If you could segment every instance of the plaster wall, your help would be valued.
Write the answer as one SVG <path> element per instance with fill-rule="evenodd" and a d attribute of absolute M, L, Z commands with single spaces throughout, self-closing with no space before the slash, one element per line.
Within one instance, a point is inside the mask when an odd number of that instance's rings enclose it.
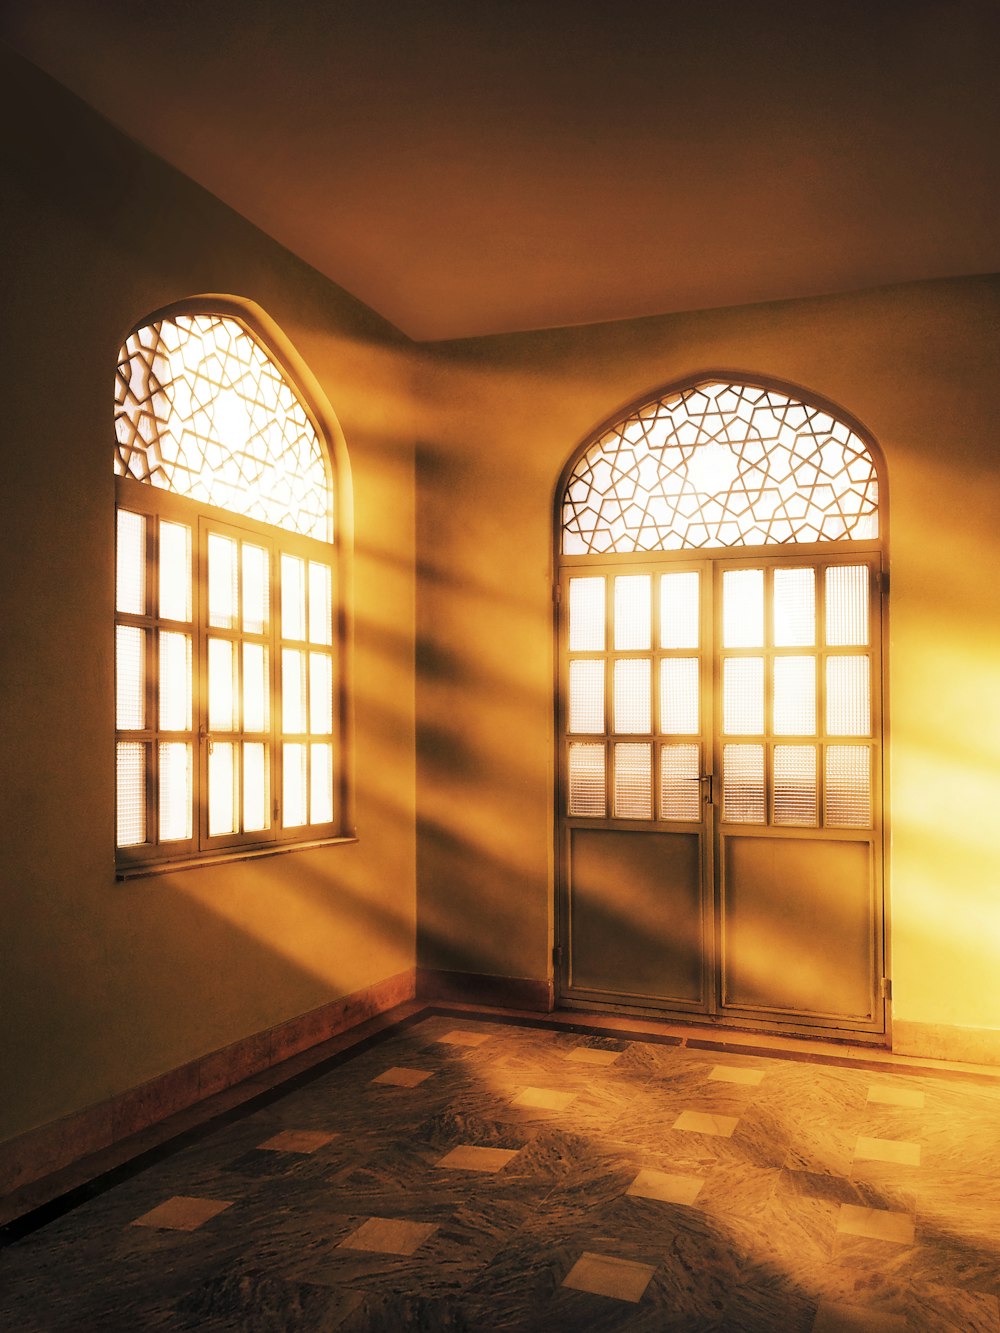
<path fill-rule="evenodd" d="M 1000 882 L 995 815 L 1000 799 L 1000 699 L 995 684 L 1000 626 L 1000 455 L 996 427 L 1000 280 L 973 278 L 892 287 L 856 294 L 435 345 L 424 351 L 418 468 L 418 637 L 420 962 L 427 967 L 537 978 L 549 973 L 552 907 L 553 745 L 552 508 L 557 477 L 576 445 L 618 408 L 665 384 L 719 370 L 778 378 L 839 404 L 871 430 L 887 457 L 890 574 L 887 697 L 889 942 L 895 1018 L 905 1023 L 1000 1030 Z"/>
<path fill-rule="evenodd" d="M 3 483 L 0 489 L 2 724 L 4 828 L 0 888 L 4 965 L 0 969 L 0 1141 L 106 1099 L 206 1054 L 412 968 L 414 955 L 414 499 L 409 346 L 391 327 L 197 187 L 133 144 L 24 62 L 5 54 L 2 61 L 3 175 L 0 210 L 3 251 Z M 119 345 L 135 321 L 170 302 L 205 292 L 252 298 L 276 323 L 311 371 L 341 423 L 350 456 L 355 522 L 354 605 L 356 843 L 118 883 L 114 879 L 113 485 L 113 377 Z"/>

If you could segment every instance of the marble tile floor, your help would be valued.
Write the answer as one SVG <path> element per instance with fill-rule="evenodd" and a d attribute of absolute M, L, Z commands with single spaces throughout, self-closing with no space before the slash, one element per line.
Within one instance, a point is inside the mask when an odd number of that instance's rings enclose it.
<path fill-rule="evenodd" d="M 822 1052 L 700 1041 L 555 1021 L 522 1021 L 459 1008 L 412 1011 L 405 1020 L 251 1097 L 95 1182 L 89 1191 L 26 1217 L 0 1255 L 0 1328 L 26 1333 L 109 1333 L 166 1330 L 398 1333 L 670 1331 L 920 1330 L 1000 1333 L 1000 1079 Z"/>

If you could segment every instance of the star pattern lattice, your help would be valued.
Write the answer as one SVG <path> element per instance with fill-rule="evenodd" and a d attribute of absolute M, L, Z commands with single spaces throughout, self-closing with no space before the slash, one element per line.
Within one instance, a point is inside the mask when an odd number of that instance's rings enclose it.
<path fill-rule="evenodd" d="M 116 435 L 115 472 L 210 505 L 325 541 L 332 540 L 332 495 L 319 436 L 296 393 L 264 349 L 238 320 L 218 314 L 181 315 L 144 325 L 129 337 L 120 355 L 116 381 Z"/>
<path fill-rule="evenodd" d="M 822 410 L 770 389 L 738 384 L 709 382 L 645 404 L 603 435 L 578 459 L 563 496 L 563 553 L 569 555 L 819 542 L 843 539 L 872 539 L 878 536 L 878 487 L 874 462 L 866 445 L 848 426 Z"/>

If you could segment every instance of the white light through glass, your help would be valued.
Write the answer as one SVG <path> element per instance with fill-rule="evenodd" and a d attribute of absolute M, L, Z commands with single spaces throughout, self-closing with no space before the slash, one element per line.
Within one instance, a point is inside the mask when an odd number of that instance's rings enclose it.
<path fill-rule="evenodd" d="M 209 781 L 209 835 L 216 836 L 236 832 L 236 818 L 234 746 L 231 742 L 211 742 L 209 749 L 208 771 Z"/>
<path fill-rule="evenodd" d="M 306 770 L 306 745 L 299 743 L 286 743 L 283 748 L 283 792 L 284 796 L 283 821 L 285 827 L 298 827 L 308 823 L 308 800 Z"/>
<path fill-rule="evenodd" d="M 740 470 L 738 459 L 729 446 L 711 442 L 694 449 L 687 461 L 687 477 L 694 489 L 703 495 L 712 496 L 719 492 L 729 491 Z"/>
<path fill-rule="evenodd" d="M 563 552 L 568 555 L 648 552 L 661 550 L 823 542 L 846 538 L 864 540 L 878 537 L 878 485 L 874 462 L 864 441 L 846 424 L 825 411 L 771 389 L 740 383 L 708 382 L 645 403 L 606 432 L 581 455 L 570 476 L 562 499 Z"/>
<path fill-rule="evenodd" d="M 282 637 L 288 639 L 303 640 L 306 636 L 305 596 L 305 561 L 283 553 L 281 560 L 281 594 L 282 622 L 281 629 Z"/>
<path fill-rule="evenodd" d="M 144 516 L 119 509 L 117 516 L 116 589 L 116 611 L 141 615 L 145 613 L 146 533 L 146 521 Z"/>
<path fill-rule="evenodd" d="M 115 472 L 190 498 L 324 541 L 332 540 L 332 495 L 321 443 L 304 405 L 284 374 L 249 330 L 236 318 L 214 314 L 179 315 L 141 326 L 121 348 L 116 386 L 116 431 Z"/>
<path fill-rule="evenodd" d="M 191 620 L 192 581 L 191 576 L 191 529 L 185 525 L 162 521 L 159 526 L 159 613 L 162 618 L 187 622 Z"/>

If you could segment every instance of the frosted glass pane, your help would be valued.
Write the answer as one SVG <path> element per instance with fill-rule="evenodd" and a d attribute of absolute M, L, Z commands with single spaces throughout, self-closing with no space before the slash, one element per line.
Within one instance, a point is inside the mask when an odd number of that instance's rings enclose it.
<path fill-rule="evenodd" d="M 871 789 L 871 753 L 869 747 L 857 745 L 831 745 L 826 748 L 824 819 L 827 825 L 833 827 L 870 827 L 872 820 Z"/>
<path fill-rule="evenodd" d="M 604 664 L 602 660 L 587 659 L 571 661 L 569 667 L 569 732 L 577 734 L 600 733 L 604 732 L 605 712 L 605 681 Z"/>
<path fill-rule="evenodd" d="M 285 733 L 303 733 L 307 732 L 306 695 L 306 652 L 294 649 L 283 649 L 282 654 L 282 728 Z"/>
<path fill-rule="evenodd" d="M 243 829 L 248 832 L 264 830 L 269 827 L 270 799 L 265 745 L 256 741 L 243 744 Z"/>
<path fill-rule="evenodd" d="M 776 745 L 774 751 L 774 823 L 788 825 L 816 825 L 818 812 L 816 751 L 814 746 Z"/>
<path fill-rule="evenodd" d="M 840 736 L 868 736 L 871 729 L 870 689 L 869 684 L 870 670 L 868 656 L 832 656 L 827 659 L 826 687 L 827 691 L 826 726 L 828 734 Z"/>
<path fill-rule="evenodd" d="M 855 566 L 833 566 L 826 570 L 826 639 L 829 646 L 866 646 L 869 641 L 869 570 L 867 565 Z"/>
<path fill-rule="evenodd" d="M 315 735 L 331 735 L 333 730 L 332 691 L 333 686 L 332 671 L 332 659 L 328 654 L 314 652 L 309 654 L 310 662 L 310 700 L 309 729 Z"/>
<path fill-rule="evenodd" d="M 651 819 L 652 815 L 652 780 L 651 745 L 644 743 L 619 743 L 614 746 L 614 815 L 618 818 Z"/>
<path fill-rule="evenodd" d="M 723 646 L 727 648 L 762 647 L 764 642 L 764 571 L 760 569 L 726 570 L 723 575 Z"/>
<path fill-rule="evenodd" d="M 699 660 L 695 658 L 667 658 L 660 661 L 660 732 L 672 734 L 693 735 L 699 734 Z"/>
<path fill-rule="evenodd" d="M 219 639 L 208 639 L 209 695 L 209 731 L 231 731 L 237 728 L 237 692 L 235 678 L 235 658 L 233 641 Z"/>
<path fill-rule="evenodd" d="M 237 832 L 236 772 L 234 760 L 234 745 L 229 742 L 211 742 L 209 746 L 208 771 L 209 783 L 209 835 L 215 836 Z"/>
<path fill-rule="evenodd" d="M 116 750 L 116 807 L 117 845 L 123 847 L 139 845 L 146 842 L 146 746 L 139 742 L 118 742 Z"/>
<path fill-rule="evenodd" d="M 603 744 L 585 743 L 571 743 L 569 747 L 568 778 L 569 791 L 568 812 L 571 816 L 594 817 L 604 818 L 606 810 L 605 748 Z"/>
<path fill-rule="evenodd" d="M 614 616 L 614 645 L 616 650 L 648 650 L 651 645 L 651 578 L 648 574 L 615 577 Z"/>
<path fill-rule="evenodd" d="M 159 745 L 159 838 L 161 842 L 191 839 L 192 834 L 192 768 L 191 747 L 188 743 L 174 742 L 164 742 Z"/>
<path fill-rule="evenodd" d="M 651 665 L 649 659 L 624 659 L 615 662 L 613 676 L 614 720 L 614 730 L 619 733 L 648 733 L 651 729 L 651 699 L 650 695 Z"/>
<path fill-rule="evenodd" d="M 764 750 L 763 745 L 734 744 L 723 746 L 723 819 L 728 822 L 745 823 L 765 823 Z"/>
<path fill-rule="evenodd" d="M 269 554 L 265 549 L 245 542 L 242 546 L 243 587 L 242 622 L 245 633 L 262 634 L 267 629 L 270 609 Z"/>
<path fill-rule="evenodd" d="M 331 645 L 332 639 L 331 567 L 310 560 L 308 573 L 309 579 L 309 641 L 315 644 Z"/>
<path fill-rule="evenodd" d="M 116 725 L 119 730 L 141 730 L 145 724 L 145 631 L 134 626 L 118 625 L 116 629 Z"/>
<path fill-rule="evenodd" d="M 816 660 L 810 656 L 790 656 L 774 658 L 773 695 L 773 730 L 776 735 L 816 735 Z"/>
<path fill-rule="evenodd" d="M 700 756 L 698 744 L 664 745 L 660 753 L 661 785 L 661 818 L 680 820 L 701 820 Z"/>
<path fill-rule="evenodd" d="M 605 579 L 597 577 L 571 578 L 569 582 L 569 648 L 571 652 L 603 651 L 605 646 L 606 627 L 605 620 Z"/>
<path fill-rule="evenodd" d="M 191 621 L 192 611 L 191 529 L 185 525 L 162 521 L 159 526 L 159 614 L 161 618 L 187 622 Z"/>
<path fill-rule="evenodd" d="M 235 629 L 237 625 L 238 593 L 238 549 L 235 541 L 216 533 L 210 533 L 208 541 L 209 625 L 218 628 Z"/>
<path fill-rule="evenodd" d="M 690 649 L 699 647 L 700 577 L 698 570 L 662 575 L 660 582 L 661 603 L 660 614 L 661 623 L 660 634 L 662 647 L 670 649 Z"/>
<path fill-rule="evenodd" d="M 145 552 L 146 532 L 146 521 L 144 516 L 120 509 L 117 514 L 116 583 L 116 610 L 123 613 L 143 615 L 146 610 L 145 599 L 146 556 Z"/>
<path fill-rule="evenodd" d="M 283 554 L 281 558 L 281 606 L 282 616 L 281 633 L 283 638 L 289 639 L 304 640 L 306 636 L 305 583 L 305 562 L 299 558 Z"/>
<path fill-rule="evenodd" d="M 815 618 L 815 571 L 811 568 L 779 568 L 774 569 L 773 599 L 774 645 L 780 647 L 811 646 L 815 644 L 816 629 Z"/>
<path fill-rule="evenodd" d="M 311 768 L 310 777 L 310 822 L 314 824 L 329 823 L 333 818 L 333 756 L 332 745 L 328 743 L 313 743 L 310 747 Z"/>
<path fill-rule="evenodd" d="M 286 743 L 283 747 L 283 824 L 286 828 L 303 826 L 308 822 L 308 812 L 306 762 L 307 748 L 305 744 L 295 743 Z"/>
<path fill-rule="evenodd" d="M 724 660 L 723 695 L 724 732 L 731 735 L 762 734 L 764 730 L 764 659 L 755 657 L 742 658 L 728 658 Z"/>
<path fill-rule="evenodd" d="M 268 651 L 262 643 L 244 642 L 243 647 L 243 731 L 248 732 L 263 732 L 269 729 L 270 705 L 270 686 L 268 678 Z"/>
<path fill-rule="evenodd" d="M 159 636 L 159 729 L 165 731 L 187 731 L 191 729 L 192 700 L 191 639 L 189 635 L 171 631 L 162 631 Z"/>

